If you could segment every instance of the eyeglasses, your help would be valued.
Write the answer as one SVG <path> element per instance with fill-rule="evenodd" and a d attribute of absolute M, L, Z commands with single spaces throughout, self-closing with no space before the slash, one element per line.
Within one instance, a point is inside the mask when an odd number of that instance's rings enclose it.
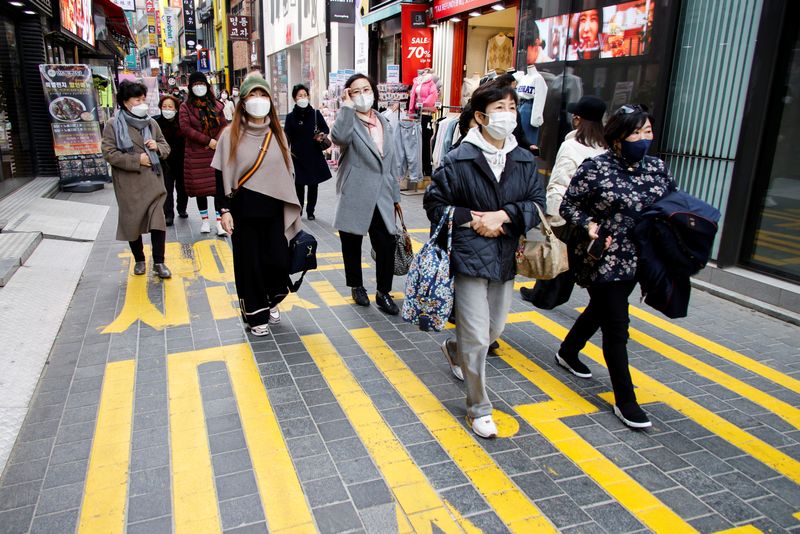
<path fill-rule="evenodd" d="M 625 114 L 625 115 L 634 113 L 638 112 L 642 112 L 646 113 L 650 110 L 644 105 L 630 105 L 626 104 L 617 109 L 615 113 L 618 114 Z"/>
<path fill-rule="evenodd" d="M 350 87 L 349 92 L 351 96 L 356 96 L 360 94 L 372 94 L 372 89 L 369 87 L 365 87 L 358 89 L 351 88 Z"/>

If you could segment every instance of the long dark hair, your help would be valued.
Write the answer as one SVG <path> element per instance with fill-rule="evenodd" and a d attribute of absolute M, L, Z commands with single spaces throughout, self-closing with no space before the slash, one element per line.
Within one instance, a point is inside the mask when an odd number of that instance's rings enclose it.
<path fill-rule="evenodd" d="M 232 120 L 229 126 L 231 139 L 231 147 L 229 161 L 233 161 L 237 154 L 239 142 L 248 123 L 249 117 L 245 108 L 245 103 L 246 97 L 242 97 L 236 105 L 234 111 Z M 287 169 L 292 169 L 291 156 L 272 96 L 267 90 L 267 96 L 271 101 L 270 111 L 268 115 L 270 122 L 269 127 L 273 134 L 273 138 L 278 142 Z"/>
<path fill-rule="evenodd" d="M 580 120 L 576 132 L 575 139 L 583 145 L 588 146 L 600 147 L 604 148 L 608 146 L 604 137 L 604 129 L 602 123 L 597 121 L 592 121 L 579 116 Z"/>
<path fill-rule="evenodd" d="M 351 76 L 345 83 L 345 88 L 347 89 L 356 81 L 360 79 L 366 79 L 370 85 L 374 96 L 374 100 L 372 108 L 378 111 L 379 94 L 378 90 L 377 85 L 373 79 L 369 75 L 358 73 Z"/>

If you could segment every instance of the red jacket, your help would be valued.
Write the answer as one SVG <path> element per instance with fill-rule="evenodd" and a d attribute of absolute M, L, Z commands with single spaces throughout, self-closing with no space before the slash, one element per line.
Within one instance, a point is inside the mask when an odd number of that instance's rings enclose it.
<path fill-rule="evenodd" d="M 219 126 L 209 136 L 203 132 L 198 108 L 184 101 L 181 105 L 179 117 L 181 130 L 185 136 L 184 179 L 185 189 L 188 196 L 196 197 L 203 196 L 215 196 L 216 190 L 215 170 L 210 166 L 215 151 L 207 147 L 212 138 L 218 139 L 223 129 L 228 125 L 222 111 L 224 106 L 219 102 L 216 103 L 216 111 L 219 122 Z"/>

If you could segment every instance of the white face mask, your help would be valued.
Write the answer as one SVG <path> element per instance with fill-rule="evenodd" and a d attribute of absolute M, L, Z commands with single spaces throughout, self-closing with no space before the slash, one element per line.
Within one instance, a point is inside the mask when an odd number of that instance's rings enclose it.
<path fill-rule="evenodd" d="M 165 119 L 169 120 L 173 119 L 176 116 L 177 112 L 176 110 L 165 109 L 167 110 L 162 110 L 162 115 Z"/>
<path fill-rule="evenodd" d="M 271 107 L 271 103 L 270 99 L 263 97 L 253 97 L 246 100 L 245 105 L 245 109 L 249 115 L 255 118 L 261 118 L 265 117 L 269 114 Z"/>
<path fill-rule="evenodd" d="M 233 98 L 234 97 L 237 97 L 239 94 L 238 90 L 234 90 L 232 93 Z"/>
<path fill-rule="evenodd" d="M 133 106 L 130 110 L 132 114 L 138 117 L 144 117 L 148 115 L 148 111 L 149 107 L 147 103 L 144 103 Z"/>
<path fill-rule="evenodd" d="M 500 141 L 504 140 L 513 133 L 517 125 L 517 121 L 516 112 L 506 111 L 501 111 L 499 112 L 494 112 L 484 115 L 489 117 L 489 124 L 483 126 L 491 137 L 496 140 Z"/>
<path fill-rule="evenodd" d="M 356 110 L 362 113 L 368 112 L 373 105 L 374 101 L 374 96 L 372 93 L 366 94 L 361 93 L 353 98 L 354 105 Z"/>
<path fill-rule="evenodd" d="M 222 100 L 226 100 L 228 97 L 227 93 L 222 93 L 221 92 L 220 97 Z"/>
<path fill-rule="evenodd" d="M 192 91 L 194 95 L 201 98 L 205 96 L 206 96 L 208 90 L 207 86 L 203 85 L 197 85 L 192 87 Z"/>
<path fill-rule="evenodd" d="M 308 107 L 309 103 L 309 100 L 306 98 L 302 98 L 297 100 L 297 104 L 300 108 L 304 108 Z"/>

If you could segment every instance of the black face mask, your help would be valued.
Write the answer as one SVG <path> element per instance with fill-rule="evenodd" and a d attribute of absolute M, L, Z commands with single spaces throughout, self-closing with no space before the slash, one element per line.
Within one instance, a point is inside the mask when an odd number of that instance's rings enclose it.
<path fill-rule="evenodd" d="M 652 142 L 652 140 L 644 139 L 639 139 L 641 140 L 630 142 L 632 141 L 621 140 L 621 153 L 624 159 L 632 163 L 637 163 L 641 161 L 647 153 Z"/>

